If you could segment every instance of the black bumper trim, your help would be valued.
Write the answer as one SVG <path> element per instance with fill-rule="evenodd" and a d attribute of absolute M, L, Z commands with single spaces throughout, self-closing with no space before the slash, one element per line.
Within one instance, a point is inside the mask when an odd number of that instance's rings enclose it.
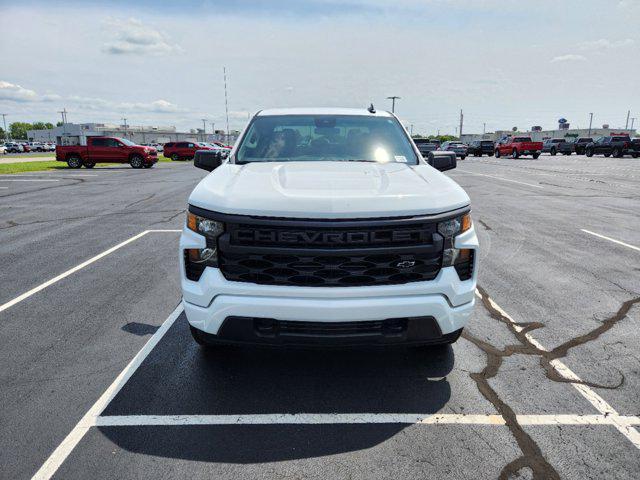
<path fill-rule="evenodd" d="M 200 338 L 209 344 L 236 344 L 278 346 L 309 346 L 330 347 L 412 345 L 433 345 L 450 343 L 459 337 L 461 330 L 443 335 L 435 318 L 429 316 L 396 318 L 376 321 L 331 322 L 281 321 L 270 318 L 244 317 L 230 316 L 226 318 L 216 335 L 199 332 Z"/>

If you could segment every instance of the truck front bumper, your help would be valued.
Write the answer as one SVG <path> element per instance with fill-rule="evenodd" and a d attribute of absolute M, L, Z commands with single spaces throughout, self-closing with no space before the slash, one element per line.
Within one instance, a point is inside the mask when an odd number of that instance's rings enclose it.
<path fill-rule="evenodd" d="M 351 287 L 308 287 L 264 285 L 226 280 L 219 269 L 207 267 L 197 283 L 186 278 L 182 249 L 205 247 L 205 238 L 184 227 L 180 242 L 181 282 L 185 314 L 191 326 L 207 335 L 209 340 L 227 343 L 311 344 L 418 344 L 441 343 L 455 338 L 470 319 L 475 303 L 478 255 L 475 251 L 472 279 L 461 281 L 454 267 L 442 268 L 434 280 L 394 285 Z M 479 243 L 473 228 L 456 238 L 455 247 L 477 249 Z"/>

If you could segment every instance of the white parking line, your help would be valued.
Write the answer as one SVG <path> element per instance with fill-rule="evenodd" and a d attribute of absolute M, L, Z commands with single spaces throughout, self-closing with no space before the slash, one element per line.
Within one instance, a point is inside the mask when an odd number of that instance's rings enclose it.
<path fill-rule="evenodd" d="M 589 387 L 581 383 L 570 383 L 597 411 L 611 419 L 611 424 L 630 441 L 636 448 L 640 449 L 640 432 L 622 420 L 622 416 L 598 394 Z M 582 382 L 581 378 L 575 373 L 559 359 L 555 359 L 550 362 L 559 375 L 571 382 Z M 519 332 L 523 330 L 523 327 L 517 325 L 513 318 L 509 315 L 488 296 L 487 299 L 493 307 L 514 325 L 514 329 Z M 548 351 L 545 347 L 538 342 L 530 333 L 525 333 L 525 336 L 530 343 L 539 350 Z M 482 294 L 476 290 L 476 295 L 482 299 Z"/>
<path fill-rule="evenodd" d="M 37 293 L 80 270 L 102 258 L 110 254 L 128 244 L 144 236 L 149 233 L 166 232 L 180 232 L 180 230 L 146 230 L 114 246 L 76 266 L 45 282 L 7 302 L 0 306 L 0 312 L 1 312 L 11 307 Z"/>
<path fill-rule="evenodd" d="M 492 178 L 508 182 L 525 185 L 537 188 L 543 189 L 544 187 L 540 185 L 537 185 L 519 181 L 508 179 L 501 177 L 486 174 L 482 174 L 468 171 L 460 169 L 457 170 L 460 172 L 462 172 L 467 174 L 480 176 Z"/>
<path fill-rule="evenodd" d="M 95 418 L 100 415 L 109 403 L 118 393 L 157 344 L 183 311 L 183 307 L 180 303 L 144 346 L 125 368 L 76 425 L 63 441 L 49 457 L 32 478 L 37 479 L 50 479 L 84 436 L 87 431 L 95 422 Z"/>
<path fill-rule="evenodd" d="M 632 249 L 640 252 L 640 248 L 612 238 L 584 229 L 580 230 L 591 235 L 604 239 L 612 242 Z"/>
<path fill-rule="evenodd" d="M 260 414 L 238 415 L 143 415 L 121 416 L 99 416 L 94 419 L 93 426 L 102 427 L 157 426 L 220 425 L 268 425 L 275 424 L 298 425 L 331 424 L 425 424 L 430 425 L 447 424 L 470 425 L 505 425 L 505 420 L 501 415 L 489 414 L 482 415 L 472 414 L 419 414 L 373 413 L 351 414 L 328 413 L 324 414 L 303 414 Z M 522 425 L 614 425 L 614 420 L 606 415 L 517 415 L 518 422 Z M 640 425 L 640 417 L 635 416 L 619 417 L 626 425 Z"/>
<path fill-rule="evenodd" d="M 2 182 L 56 182 L 61 181 L 58 179 L 14 179 L 0 178 L 1 183 Z"/>

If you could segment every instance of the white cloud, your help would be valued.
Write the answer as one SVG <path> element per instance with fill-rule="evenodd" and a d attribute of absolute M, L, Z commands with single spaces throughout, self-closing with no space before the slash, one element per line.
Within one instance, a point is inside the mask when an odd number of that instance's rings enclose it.
<path fill-rule="evenodd" d="M 586 57 L 582 55 L 570 54 L 566 54 L 568 55 L 563 55 L 554 57 L 551 61 L 551 63 L 572 62 L 577 62 L 586 61 Z"/>
<path fill-rule="evenodd" d="M 171 44 L 161 32 L 149 26 L 134 18 L 130 18 L 126 20 L 110 19 L 105 22 L 105 26 L 115 38 L 103 44 L 102 49 L 105 53 L 116 55 L 149 55 L 160 56 L 182 51 L 178 45 Z"/>
<path fill-rule="evenodd" d="M 634 39 L 629 38 L 622 40 L 613 41 L 603 38 L 598 40 L 584 42 L 579 44 L 579 48 L 586 50 L 600 50 L 615 49 L 633 46 L 635 43 Z"/>
<path fill-rule="evenodd" d="M 4 81 L 0 81 L 0 100 L 8 100 L 18 102 L 30 102 L 37 101 L 40 99 L 34 90 L 26 89 L 19 85 L 14 84 Z"/>

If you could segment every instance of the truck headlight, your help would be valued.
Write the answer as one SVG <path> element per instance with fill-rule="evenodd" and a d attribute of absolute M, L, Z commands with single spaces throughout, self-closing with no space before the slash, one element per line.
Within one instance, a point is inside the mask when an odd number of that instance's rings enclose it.
<path fill-rule="evenodd" d="M 469 213 L 438 223 L 437 230 L 445 239 L 445 247 L 443 251 L 442 266 L 447 267 L 454 266 L 461 280 L 466 280 L 471 278 L 473 272 L 474 252 L 470 249 L 460 249 L 454 248 L 454 241 L 456 236 L 470 229 L 472 225 L 471 217 Z"/>
<path fill-rule="evenodd" d="M 212 238 L 216 238 L 224 232 L 224 225 L 223 223 L 196 215 L 190 212 L 187 212 L 187 227 L 195 232 Z"/>
<path fill-rule="evenodd" d="M 446 238 L 451 238 L 456 236 L 470 229 L 472 224 L 470 213 L 463 214 L 465 215 L 457 217 L 438 223 L 437 230 L 438 228 L 438 232 Z"/>
<path fill-rule="evenodd" d="M 206 237 L 207 241 L 207 247 L 200 249 L 185 249 L 184 254 L 184 258 L 186 275 L 189 280 L 198 281 L 207 266 L 214 267 L 218 267 L 217 243 L 217 239 L 224 231 L 224 224 L 220 222 L 196 215 L 188 211 L 187 216 L 187 228 Z"/>

